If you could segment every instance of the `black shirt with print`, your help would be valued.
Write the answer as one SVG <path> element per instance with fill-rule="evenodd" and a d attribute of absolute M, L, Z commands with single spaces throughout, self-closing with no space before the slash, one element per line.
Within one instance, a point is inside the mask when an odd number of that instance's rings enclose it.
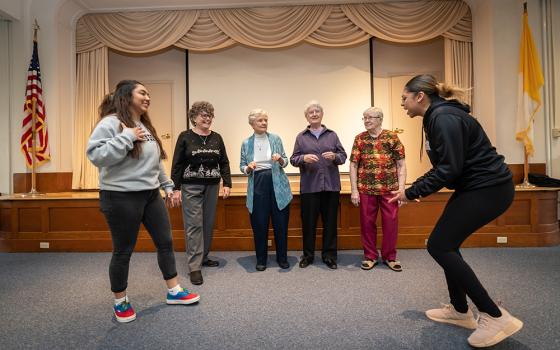
<path fill-rule="evenodd" d="M 175 148 L 171 173 L 171 177 L 175 185 L 175 189 L 179 190 L 181 184 L 218 184 L 223 178 L 223 187 L 232 187 L 231 176 L 229 162 L 222 137 L 218 133 L 211 131 L 210 135 L 204 136 L 200 135 L 191 130 L 187 130 L 182 132 L 179 136 Z"/>

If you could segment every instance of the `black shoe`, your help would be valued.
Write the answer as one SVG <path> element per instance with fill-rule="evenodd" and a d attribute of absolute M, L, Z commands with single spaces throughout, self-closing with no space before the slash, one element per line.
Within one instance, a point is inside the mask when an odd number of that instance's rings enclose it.
<path fill-rule="evenodd" d="M 265 271 L 267 267 L 266 265 L 258 264 L 256 266 L 256 270 L 259 271 Z"/>
<path fill-rule="evenodd" d="M 203 266 L 212 267 L 218 267 L 219 265 L 219 261 L 211 260 L 212 259 L 208 259 L 202 263 Z"/>
<path fill-rule="evenodd" d="M 288 269 L 290 266 L 288 262 L 286 261 L 282 261 L 284 262 L 278 262 L 279 267 L 283 269 Z"/>
<path fill-rule="evenodd" d="M 331 269 L 337 269 L 337 264 L 334 260 L 330 259 L 324 259 L 324 263 Z"/>
<path fill-rule="evenodd" d="M 309 266 L 313 262 L 310 258 L 304 257 L 302 257 L 299 263 L 299 267 L 301 268 L 305 268 Z"/>
<path fill-rule="evenodd" d="M 203 284 L 203 278 L 200 270 L 196 270 L 198 271 L 192 271 L 190 274 L 190 279 L 191 283 L 195 285 L 199 285 Z"/>

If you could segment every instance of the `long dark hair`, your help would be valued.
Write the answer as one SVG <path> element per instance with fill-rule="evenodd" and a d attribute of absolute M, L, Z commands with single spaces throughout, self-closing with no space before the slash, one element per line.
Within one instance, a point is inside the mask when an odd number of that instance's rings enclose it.
<path fill-rule="evenodd" d="M 438 82 L 434 76 L 429 74 L 421 74 L 423 75 L 418 75 L 411 79 L 406 83 L 405 88 L 408 92 L 417 93 L 421 91 L 425 93 L 432 101 L 434 96 L 438 96 L 446 99 L 451 98 L 455 98 L 461 102 L 465 95 L 466 91 L 458 87 L 443 83 Z"/>
<path fill-rule="evenodd" d="M 128 127 L 134 128 L 136 125 L 129 110 L 129 108 L 132 103 L 132 93 L 138 85 L 144 85 L 140 82 L 135 80 L 122 80 L 117 84 L 114 92 L 106 95 L 98 108 L 99 116 L 100 120 L 109 115 L 116 115 L 119 120 Z M 162 143 L 149 117 L 148 113 L 142 113 L 139 119 L 155 139 L 159 147 L 160 153 L 160 159 L 167 159 L 167 155 L 162 146 Z M 135 142 L 133 148 L 129 153 L 132 158 L 139 158 L 141 151 L 141 142 Z"/>

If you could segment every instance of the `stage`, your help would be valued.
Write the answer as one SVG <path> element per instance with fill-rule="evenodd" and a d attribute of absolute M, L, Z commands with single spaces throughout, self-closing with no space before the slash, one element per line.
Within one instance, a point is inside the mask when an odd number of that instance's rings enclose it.
<path fill-rule="evenodd" d="M 112 245 L 105 219 L 99 209 L 98 192 L 57 192 L 33 198 L 14 195 L 0 197 L 0 251 L 9 252 L 64 251 L 84 252 L 111 251 Z M 557 212 L 559 188 L 516 189 L 514 202 L 507 212 L 475 233 L 464 243 L 464 247 L 493 247 L 500 246 L 519 247 L 550 246 L 560 244 L 560 236 Z M 225 200 L 221 198 L 218 203 L 212 250 L 230 251 L 239 250 L 253 250 L 253 238 L 248 211 L 245 205 L 246 177 L 235 177 L 231 197 Z M 398 248 L 422 248 L 452 191 L 443 190 L 416 203 L 410 203 L 400 208 Z M 359 210 L 350 203 L 350 188 L 347 176 L 342 175 L 342 188 L 338 216 L 338 249 L 361 249 Z M 298 176 L 289 176 L 294 196 L 290 209 L 288 250 L 302 250 Z M 170 212 L 175 249 L 180 251 L 185 249 L 181 210 L 173 207 Z M 154 247 L 148 234 L 143 227 L 136 246 L 136 251 L 154 251 Z M 275 249 L 272 229 L 269 236 L 271 249 Z M 317 247 L 321 245 L 321 229 L 318 229 Z M 377 232 L 381 240 L 380 222 Z M 506 242 L 497 244 L 498 237 Z"/>

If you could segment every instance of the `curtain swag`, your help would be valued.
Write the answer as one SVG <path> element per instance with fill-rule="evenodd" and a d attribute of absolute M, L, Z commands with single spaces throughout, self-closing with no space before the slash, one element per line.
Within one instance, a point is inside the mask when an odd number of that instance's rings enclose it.
<path fill-rule="evenodd" d="M 410 43 L 429 40 L 439 36 L 459 41 L 471 42 L 471 14 L 468 5 L 462 1 L 416 1 L 410 2 L 272 7 L 132 12 L 89 14 L 82 17 L 77 24 L 76 42 L 77 53 L 87 52 L 105 46 L 122 52 L 135 53 L 145 53 L 157 51 L 172 46 L 195 51 L 213 51 L 237 44 L 258 48 L 279 48 L 293 46 L 303 41 L 322 46 L 331 47 L 351 46 L 374 37 L 393 42 Z"/>

